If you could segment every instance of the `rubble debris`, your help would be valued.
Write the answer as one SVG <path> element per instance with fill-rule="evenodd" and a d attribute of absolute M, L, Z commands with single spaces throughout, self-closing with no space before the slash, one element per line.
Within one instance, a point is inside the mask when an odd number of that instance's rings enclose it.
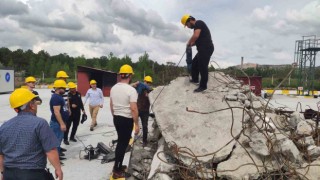
<path fill-rule="evenodd" d="M 207 90 L 202 93 L 192 93 L 198 85 L 190 84 L 187 77 L 180 77 L 172 81 L 168 86 L 156 88 L 149 96 L 150 100 L 153 104 L 152 109 L 156 116 L 157 123 L 164 140 L 160 141 L 157 153 L 161 159 L 172 158 L 169 165 L 159 161 L 158 156 L 154 155 L 148 178 L 153 179 L 161 178 L 176 179 L 170 172 L 174 169 L 178 176 L 190 179 L 209 179 L 214 177 L 224 179 L 263 179 L 270 178 L 277 179 L 283 177 L 290 179 L 295 179 L 303 173 L 307 173 L 305 177 L 318 177 L 306 171 L 301 165 L 319 168 L 320 148 L 319 144 L 315 143 L 315 123 L 311 120 L 304 120 L 299 112 L 285 113 L 281 115 L 275 114 L 276 110 L 269 104 L 262 98 L 254 95 L 250 90 L 249 86 L 241 86 L 240 82 L 220 73 L 211 72 Z M 162 147 L 169 147 L 165 152 Z M 158 172 L 165 169 L 167 172 Z"/>
<path fill-rule="evenodd" d="M 308 136 L 312 134 L 313 130 L 311 126 L 305 121 L 301 121 L 297 124 L 296 133 L 298 135 L 303 135 Z"/>

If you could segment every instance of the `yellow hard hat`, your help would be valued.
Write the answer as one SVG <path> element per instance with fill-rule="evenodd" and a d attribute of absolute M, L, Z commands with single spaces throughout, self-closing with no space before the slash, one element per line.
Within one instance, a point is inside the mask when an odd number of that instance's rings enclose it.
<path fill-rule="evenodd" d="M 73 82 L 69 82 L 68 85 L 69 89 L 72 89 L 77 87 L 77 85 Z"/>
<path fill-rule="evenodd" d="M 90 85 L 95 84 L 96 84 L 98 83 L 94 80 L 91 80 L 90 83 Z"/>
<path fill-rule="evenodd" d="M 53 87 L 54 88 L 67 88 L 67 85 L 65 81 L 60 79 L 59 80 L 55 80 Z"/>
<path fill-rule="evenodd" d="M 119 73 L 120 74 L 134 74 L 133 70 L 131 66 L 127 64 L 126 64 L 122 66 L 121 67 Z"/>
<path fill-rule="evenodd" d="M 29 102 L 36 97 L 38 96 L 34 94 L 29 90 L 24 88 L 20 88 L 13 91 L 14 92 L 10 95 L 9 99 L 11 107 L 12 108 L 17 108 Z"/>
<path fill-rule="evenodd" d="M 186 14 L 184 15 L 183 15 L 181 19 L 181 23 L 185 26 L 186 26 L 187 21 L 190 17 L 192 15 Z"/>
<path fill-rule="evenodd" d="M 25 79 L 25 83 L 34 82 L 36 82 L 36 79 L 32 76 L 30 76 Z"/>
<path fill-rule="evenodd" d="M 58 71 L 56 75 L 56 78 L 68 78 L 69 77 L 65 71 Z"/>
<path fill-rule="evenodd" d="M 153 81 L 151 76 L 145 76 L 144 81 L 152 83 Z"/>

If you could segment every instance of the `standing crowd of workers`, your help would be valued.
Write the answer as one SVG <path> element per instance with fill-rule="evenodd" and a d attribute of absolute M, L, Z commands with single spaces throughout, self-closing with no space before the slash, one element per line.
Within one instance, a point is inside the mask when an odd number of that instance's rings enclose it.
<path fill-rule="evenodd" d="M 49 125 L 46 120 L 37 116 L 37 106 L 42 104 L 43 102 L 38 93 L 34 90 L 36 81 L 34 77 L 30 76 L 25 79 L 25 88 L 16 89 L 10 96 L 9 100 L 11 107 L 16 111 L 17 115 L 0 126 L 0 168 L 2 180 L 29 180 L 33 179 L 40 180 L 50 179 L 50 174 L 46 168 L 47 158 L 55 169 L 54 175 L 61 180 L 63 179 L 63 173 L 61 167 L 67 149 L 61 147 L 62 139 L 65 145 L 69 145 L 70 141 L 77 142 L 75 137 L 80 120 L 81 112 L 86 116 L 84 106 L 89 98 L 89 111 L 92 119 L 89 131 L 93 131 L 97 124 L 97 116 L 100 108 L 103 108 L 104 98 L 102 90 L 98 88 L 95 80 L 90 80 L 90 88 L 85 95 L 85 100 L 83 104 L 81 95 L 77 90 L 77 85 L 73 82 L 67 83 L 68 74 L 63 71 L 59 71 L 56 76 L 57 80 L 54 81 L 52 95 L 49 102 L 51 114 Z M 152 90 L 151 86 L 152 80 L 152 76 L 145 76 L 144 82 L 139 82 L 131 83 L 134 72 L 130 65 L 124 64 L 119 71 L 119 82 L 112 87 L 110 93 L 110 110 L 113 117 L 113 121 L 118 137 L 118 142 L 115 151 L 115 161 L 112 174 L 112 179 L 125 178 L 125 172 L 127 168 L 123 163 L 124 156 L 133 131 L 137 135 L 140 129 L 138 120 L 140 116 L 142 126 L 143 134 L 142 142 L 143 146 L 147 146 L 148 140 L 148 124 L 150 105 L 148 95 Z M 208 75 L 208 66 L 214 47 L 209 29 L 205 23 L 187 14 L 181 18 L 181 23 L 191 29 L 194 29 L 194 33 L 187 43 L 187 51 L 190 51 L 190 47 L 196 45 L 198 52 L 192 61 L 188 61 L 188 68 L 191 67 L 191 83 L 199 83 L 199 73 L 201 77 L 199 87 L 193 92 L 201 92 L 207 89 Z M 69 139 L 69 132 L 72 124 L 71 134 Z"/>

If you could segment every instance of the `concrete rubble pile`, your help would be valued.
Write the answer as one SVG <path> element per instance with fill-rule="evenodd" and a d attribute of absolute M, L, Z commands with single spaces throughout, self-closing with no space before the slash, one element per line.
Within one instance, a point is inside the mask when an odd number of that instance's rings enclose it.
<path fill-rule="evenodd" d="M 149 158 L 146 176 L 140 179 L 174 179 L 178 177 L 185 179 L 210 179 L 214 178 L 233 179 L 270 179 L 274 178 L 291 179 L 320 179 L 320 148 L 316 132 L 317 128 L 314 120 L 305 120 L 302 114 L 295 112 L 290 115 L 277 115 L 274 109 L 267 105 L 268 101 L 253 94 L 248 86 L 221 73 L 211 72 L 209 76 L 208 89 L 202 93 L 194 93 L 193 90 L 197 88 L 198 84 L 189 83 L 189 77 L 180 77 L 174 80 L 168 85 L 164 87 L 157 87 L 150 95 L 150 100 L 153 104 L 152 109 L 156 117 L 155 122 L 161 135 L 155 136 L 153 140 L 158 142 L 153 147 L 152 154 L 142 153 Z"/>

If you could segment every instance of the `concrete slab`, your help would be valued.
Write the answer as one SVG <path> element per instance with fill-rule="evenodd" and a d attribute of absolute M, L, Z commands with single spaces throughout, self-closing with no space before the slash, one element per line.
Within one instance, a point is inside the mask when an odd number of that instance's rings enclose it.
<path fill-rule="evenodd" d="M 156 97 L 159 95 L 153 107 L 153 112 L 155 113 L 160 130 L 161 130 L 166 142 L 175 142 L 180 147 L 185 147 L 190 148 L 195 155 L 204 155 L 218 151 L 214 159 L 218 161 L 222 158 L 226 157 L 232 150 L 233 143 L 226 145 L 229 141 L 233 139 L 231 132 L 235 137 L 240 133 L 242 124 L 243 110 L 239 109 L 233 109 L 233 113 L 224 99 L 228 92 L 222 92 L 218 91 L 219 87 L 225 87 L 225 83 L 220 79 L 223 79 L 220 74 L 211 73 L 210 76 L 207 90 L 201 93 L 194 93 L 193 90 L 197 88 L 198 85 L 189 82 L 189 77 L 180 77 L 174 80 L 162 90 L 162 86 L 157 88 L 150 94 L 151 103 L 153 103 Z M 187 112 L 186 108 L 198 111 L 205 112 L 221 110 L 219 112 L 207 114 L 202 114 L 191 112 Z M 234 101 L 229 101 L 230 106 L 235 107 L 241 107 L 240 102 Z M 207 161 L 211 160 L 213 155 L 197 158 L 203 161 Z M 232 112 L 234 116 L 232 119 Z M 184 160 L 187 162 L 188 158 Z M 219 78 L 218 81 L 215 77 Z"/>

